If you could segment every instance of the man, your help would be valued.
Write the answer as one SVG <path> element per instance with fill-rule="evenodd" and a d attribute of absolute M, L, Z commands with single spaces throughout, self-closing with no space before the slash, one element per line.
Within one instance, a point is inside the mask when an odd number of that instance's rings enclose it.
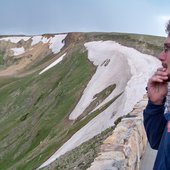
<path fill-rule="evenodd" d="M 154 170 L 170 170 L 170 86 L 168 86 L 168 81 L 170 81 L 170 21 L 169 21 L 166 28 L 168 35 L 164 43 L 164 49 L 160 54 L 159 59 L 161 60 L 162 64 L 162 68 L 158 68 L 154 75 L 149 79 L 147 86 L 148 98 L 149 100 L 147 105 L 143 113 L 144 115 L 144 124 L 148 139 L 151 146 L 151 148 L 159 150 L 158 151 L 157 156 L 154 165 Z"/>

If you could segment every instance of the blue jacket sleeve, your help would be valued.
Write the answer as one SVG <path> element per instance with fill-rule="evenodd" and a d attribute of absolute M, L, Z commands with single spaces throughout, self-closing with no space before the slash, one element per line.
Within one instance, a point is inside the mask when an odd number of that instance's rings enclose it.
<path fill-rule="evenodd" d="M 150 101 L 148 101 L 148 103 L 143 113 L 144 117 L 144 124 L 148 140 L 152 149 L 158 149 L 161 139 L 163 132 L 165 128 L 167 122 L 164 116 L 164 109 L 165 111 L 164 103 L 161 105 L 156 105 L 154 104 Z"/>

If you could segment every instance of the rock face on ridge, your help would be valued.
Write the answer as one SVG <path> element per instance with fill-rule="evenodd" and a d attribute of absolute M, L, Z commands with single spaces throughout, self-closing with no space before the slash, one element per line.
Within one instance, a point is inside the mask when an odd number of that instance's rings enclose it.
<path fill-rule="evenodd" d="M 101 150 L 98 154 L 91 166 L 88 170 L 103 170 L 107 169 L 112 170 L 139 170 L 141 157 L 143 156 L 147 141 L 145 131 L 143 125 L 143 123 L 142 112 L 146 104 L 146 96 L 145 98 L 135 105 L 134 110 L 127 117 L 123 118 L 113 132 L 113 134 L 106 139 L 101 146 Z"/>
<path fill-rule="evenodd" d="M 0 53 L 3 61 L 0 65 L 2 64 L 4 68 L 0 70 L 0 76 L 9 76 L 18 74 L 23 72 L 26 67 L 30 67 L 35 65 L 37 63 L 42 62 L 42 60 L 48 60 L 47 55 L 49 59 L 55 56 L 54 49 L 56 52 L 56 47 L 57 49 L 57 53 L 61 51 L 60 50 L 64 44 L 64 38 L 65 38 L 67 34 L 63 35 L 50 35 L 33 36 L 27 37 L 21 36 L 0 38 Z M 61 36 L 58 39 L 54 36 Z M 23 49 L 21 52 L 21 48 Z M 35 69 L 36 68 L 32 67 L 33 70 L 33 68 Z"/>

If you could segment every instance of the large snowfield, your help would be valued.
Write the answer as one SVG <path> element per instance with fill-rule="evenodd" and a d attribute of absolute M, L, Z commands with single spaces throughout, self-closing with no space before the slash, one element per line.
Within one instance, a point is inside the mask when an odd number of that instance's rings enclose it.
<path fill-rule="evenodd" d="M 114 125 L 114 121 L 119 117 L 128 114 L 133 108 L 136 103 L 142 99 L 144 94 L 146 93 L 145 89 L 148 79 L 153 73 L 157 68 L 161 66 L 161 62 L 157 59 L 155 57 L 144 54 L 134 49 L 123 46 L 113 41 L 96 41 L 92 42 L 85 43 L 85 46 L 88 51 L 88 58 L 97 68 L 95 73 L 92 77 L 84 91 L 81 98 L 74 109 L 70 115 L 69 119 L 73 120 L 77 119 L 90 104 L 94 100 L 94 96 L 99 93 L 110 85 L 116 84 L 115 90 L 99 105 L 93 110 L 95 110 L 103 105 L 121 93 L 123 94 L 105 110 L 93 119 L 76 133 L 60 148 L 45 162 L 41 165 L 38 169 L 48 165 L 58 158 L 60 156 L 76 147 L 100 133 L 107 128 Z"/>

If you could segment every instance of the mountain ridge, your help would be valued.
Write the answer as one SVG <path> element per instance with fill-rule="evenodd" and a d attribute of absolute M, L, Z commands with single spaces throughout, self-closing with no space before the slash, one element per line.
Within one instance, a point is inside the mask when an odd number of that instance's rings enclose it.
<path fill-rule="evenodd" d="M 118 84 L 113 88 L 104 88 L 93 94 L 96 98 L 96 102 L 89 107 L 96 107 L 109 96 L 117 91 L 117 95 L 111 98 L 102 106 L 88 114 L 83 118 L 74 120 L 69 120 L 69 115 L 76 106 L 88 84 L 96 72 L 99 66 L 95 65 L 88 57 L 90 51 L 83 45 L 86 43 L 96 43 L 96 51 L 104 50 L 104 56 L 109 50 L 105 47 L 105 43 L 110 43 L 110 53 L 103 61 L 103 65 L 99 64 L 104 70 L 100 74 L 104 73 L 109 67 L 114 60 L 108 57 L 121 55 L 123 59 L 127 57 L 127 53 L 124 46 L 128 44 L 127 50 L 135 52 L 131 48 L 140 49 L 140 52 L 144 52 L 151 55 L 159 53 L 164 38 L 139 35 L 112 33 L 69 33 L 62 39 L 56 37 L 56 46 L 59 50 L 54 54 L 50 48 L 50 44 L 56 35 L 39 35 L 39 40 L 37 44 L 31 45 L 33 41 L 34 35 L 25 41 L 21 38 L 16 44 L 11 42 L 13 37 L 7 41 L 2 38 L 0 40 L 0 56 L 2 62 L 0 62 L 0 105 L 1 109 L 0 113 L 2 117 L 0 124 L 2 128 L 0 131 L 0 143 L 1 157 L 0 164 L 3 169 L 27 169 L 29 170 L 37 168 L 78 131 L 103 112 L 100 112 L 106 110 L 114 103 L 120 103 L 125 102 L 125 89 L 133 85 L 124 83 L 124 89 L 122 84 L 122 90 L 118 92 Z M 153 64 L 151 71 L 160 64 L 154 57 L 148 55 L 146 64 Z M 57 64 L 40 75 L 39 73 L 53 62 L 60 58 L 64 53 L 65 55 L 61 61 Z M 18 55 L 12 53 L 11 48 L 19 50 L 22 46 L 26 51 Z M 113 41 L 122 44 L 120 47 L 121 52 L 117 52 L 117 47 L 112 48 L 114 45 Z M 139 72 L 134 79 L 138 80 L 144 86 L 143 82 L 138 79 L 144 75 Z M 124 62 L 124 68 L 126 73 L 129 66 L 128 62 Z M 115 120 L 119 117 L 116 112 L 111 114 Z M 121 61 L 111 67 L 117 66 L 119 72 L 121 71 L 118 66 Z M 106 87 L 109 87 L 110 84 L 106 81 Z M 101 82 L 100 85 L 104 82 L 104 77 Z M 97 44 L 102 44 L 99 48 Z M 150 71 L 149 65 L 146 65 Z M 141 53 L 136 53 L 139 54 L 144 57 Z M 109 126 L 113 125 L 114 121 Z M 115 46 L 118 46 L 115 42 Z M 122 55 L 122 49 L 124 51 Z M 131 58 L 129 61 L 133 61 Z"/>

